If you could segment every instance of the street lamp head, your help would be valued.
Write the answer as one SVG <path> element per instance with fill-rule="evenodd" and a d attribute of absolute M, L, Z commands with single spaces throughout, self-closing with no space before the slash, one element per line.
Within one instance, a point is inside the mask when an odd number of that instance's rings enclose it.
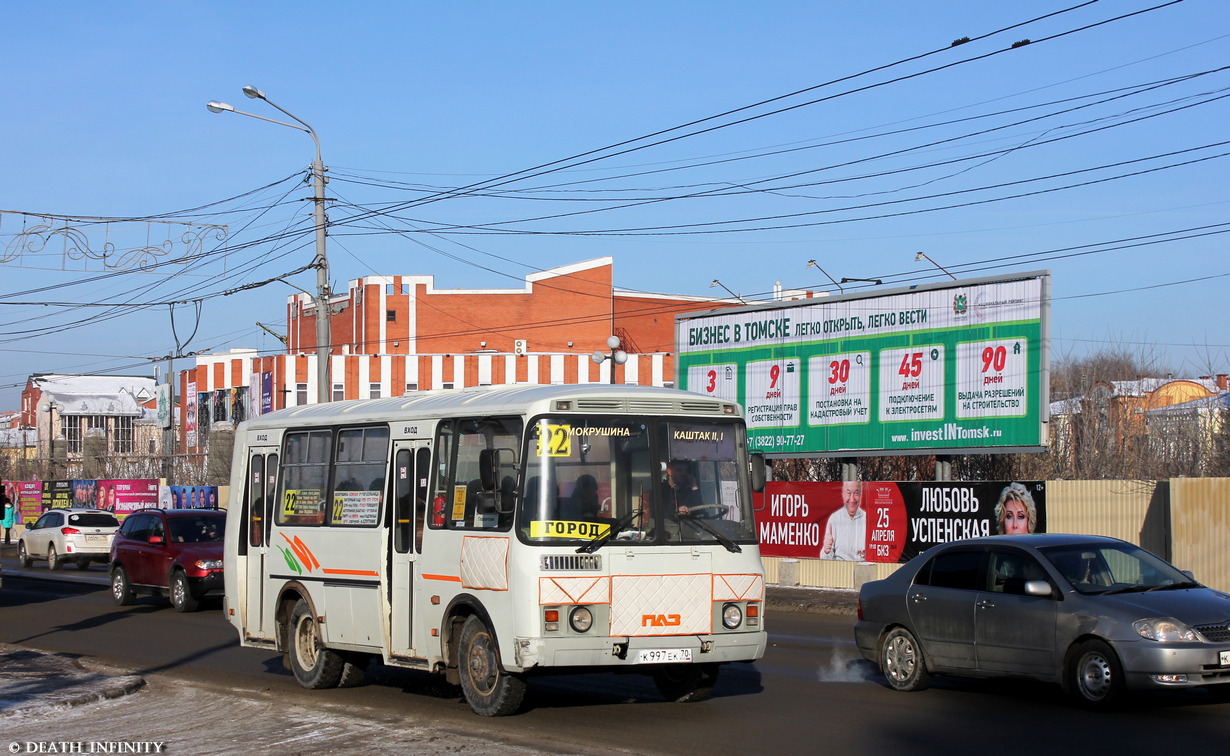
<path fill-rule="evenodd" d="M 621 344 L 619 337 L 612 335 L 607 340 L 607 344 L 609 348 L 613 350 L 617 350 Z"/>
<path fill-rule="evenodd" d="M 607 359 L 607 355 L 600 351 L 596 351 L 591 354 L 591 360 L 596 364 L 600 365 Z"/>
<path fill-rule="evenodd" d="M 817 268 L 819 267 L 814 259 L 809 259 L 804 267 L 812 268 L 813 267 Z"/>
<path fill-rule="evenodd" d="M 628 360 L 628 355 L 625 351 L 621 350 L 616 350 L 612 356 L 612 360 L 617 364 L 625 364 Z"/>
<path fill-rule="evenodd" d="M 266 99 L 266 97 L 262 91 L 251 85 L 247 85 L 242 88 L 243 93 L 250 99 Z"/>
<path fill-rule="evenodd" d="M 916 263 L 917 262 L 921 261 L 926 257 L 925 253 L 920 251 L 916 255 L 914 259 Z"/>
<path fill-rule="evenodd" d="M 215 101 L 211 101 L 206 104 L 207 110 L 213 113 L 230 112 L 235 111 L 234 107 L 224 102 Z"/>
<path fill-rule="evenodd" d="M 719 280 L 715 279 L 711 282 L 709 289 L 710 288 L 714 288 L 720 285 L 720 284 Z"/>

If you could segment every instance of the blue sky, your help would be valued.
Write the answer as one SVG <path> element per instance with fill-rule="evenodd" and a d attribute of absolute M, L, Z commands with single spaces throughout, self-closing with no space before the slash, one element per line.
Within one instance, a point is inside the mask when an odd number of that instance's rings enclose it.
<path fill-rule="evenodd" d="M 811 259 L 833 278 L 882 278 L 885 287 L 944 278 L 918 251 L 962 277 L 1049 269 L 1053 272 L 1052 358 L 1071 358 L 1110 346 L 1187 375 L 1230 371 L 1230 340 L 1220 296 L 1230 282 L 1226 168 L 1230 49 L 1230 7 L 1220 0 L 1163 1 L 1035 2 L 836 0 L 829 2 L 418 3 L 398 2 L 25 3 L 7 7 L 3 31 L 3 177 L 0 198 L 0 410 L 15 409 L 27 375 L 43 372 L 152 372 L 151 357 L 182 351 L 280 347 L 254 323 L 284 328 L 285 284 L 220 294 L 294 271 L 312 260 L 309 189 L 299 181 L 313 156 L 310 138 L 279 126 L 204 109 L 210 99 L 279 120 L 282 114 L 239 91 L 247 83 L 316 128 L 329 172 L 331 277 L 337 284 L 369 274 L 434 274 L 439 287 L 516 288 L 532 271 L 612 255 L 617 287 L 709 297 L 713 279 L 749 300 L 767 297 L 774 287 L 834 289 Z M 67 259 L 63 233 L 36 251 L 29 232 L 46 224 L 115 259 L 145 245 L 181 254 L 189 223 L 227 225 L 225 243 L 207 236 L 197 263 L 105 276 L 104 262 Z M 307 270 L 288 280 L 312 290 L 315 275 Z M 442 199 L 441 189 L 476 190 Z"/>

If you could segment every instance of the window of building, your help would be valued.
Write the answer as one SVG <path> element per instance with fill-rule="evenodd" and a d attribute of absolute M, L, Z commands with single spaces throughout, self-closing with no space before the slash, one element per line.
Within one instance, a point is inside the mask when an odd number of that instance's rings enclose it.
<path fill-rule="evenodd" d="M 332 393 L 332 401 L 343 401 L 345 398 L 345 386 L 341 383 L 334 383 Z"/>
<path fill-rule="evenodd" d="M 374 399 L 381 398 L 381 384 L 374 382 L 369 384 L 369 398 Z"/>
<path fill-rule="evenodd" d="M 308 385 L 305 383 L 296 383 L 296 406 L 302 406 L 308 404 Z"/>
<path fill-rule="evenodd" d="M 407 283 L 403 283 L 401 286 L 401 294 L 409 296 L 410 292 L 410 285 Z"/>
<path fill-rule="evenodd" d="M 124 416 L 114 418 L 114 448 L 117 453 L 130 453 L 134 451 L 134 435 L 133 418 Z"/>
<path fill-rule="evenodd" d="M 386 310 L 386 321 L 391 322 L 395 322 L 397 318 L 396 317 L 396 310 Z"/>
<path fill-rule="evenodd" d="M 385 296 L 393 296 L 395 293 L 395 285 L 391 283 L 385 285 Z"/>
<path fill-rule="evenodd" d="M 454 382 L 444 382 L 440 385 L 442 389 L 449 390 L 454 389 Z"/>
<path fill-rule="evenodd" d="M 405 388 L 405 394 L 410 394 L 410 393 L 418 390 L 418 383 L 406 383 Z"/>
<path fill-rule="evenodd" d="M 60 433 L 65 441 L 68 453 L 73 454 L 80 454 L 82 441 L 82 417 L 75 415 L 60 415 Z"/>

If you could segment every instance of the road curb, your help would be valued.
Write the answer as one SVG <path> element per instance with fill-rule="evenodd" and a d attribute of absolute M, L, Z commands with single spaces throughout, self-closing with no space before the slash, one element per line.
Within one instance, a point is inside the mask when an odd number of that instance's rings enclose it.
<path fill-rule="evenodd" d="M 147 684 L 143 677 L 130 674 L 114 674 L 111 670 L 86 668 L 78 659 L 69 656 L 10 646 L 0 646 L 0 718 L 17 714 L 27 714 L 52 708 L 81 706 L 104 700 L 116 699 L 136 692 Z"/>

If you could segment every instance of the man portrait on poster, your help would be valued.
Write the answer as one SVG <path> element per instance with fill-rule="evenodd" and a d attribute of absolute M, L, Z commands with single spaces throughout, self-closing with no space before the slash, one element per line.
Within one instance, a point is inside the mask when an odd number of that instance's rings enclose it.
<path fill-rule="evenodd" d="M 866 534 L 866 514 L 861 506 L 863 485 L 861 481 L 843 481 L 842 486 L 842 507 L 833 512 L 828 518 L 820 558 L 829 560 L 864 561 Z"/>

